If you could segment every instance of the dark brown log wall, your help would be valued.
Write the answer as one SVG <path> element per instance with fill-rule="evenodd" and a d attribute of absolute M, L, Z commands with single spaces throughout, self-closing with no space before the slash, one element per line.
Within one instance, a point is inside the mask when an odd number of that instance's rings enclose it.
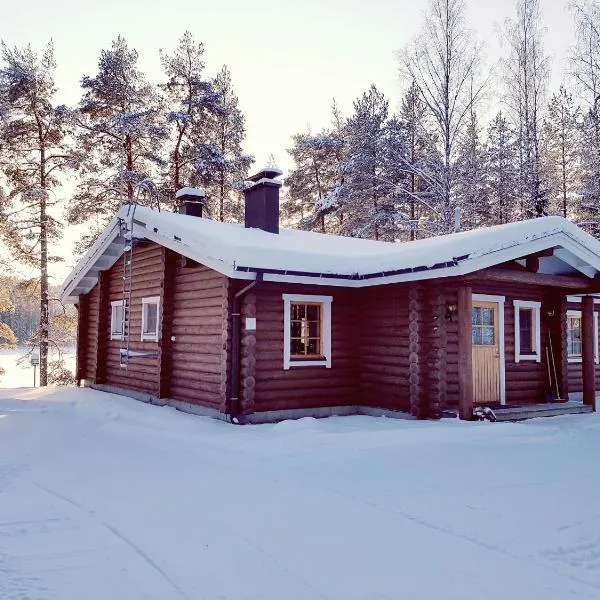
<path fill-rule="evenodd" d="M 78 326 L 78 371 L 77 376 L 79 380 L 84 379 L 94 382 L 96 370 L 96 365 L 98 333 L 98 317 L 99 313 L 98 309 L 99 287 L 97 284 L 88 294 L 80 296 L 80 300 L 78 317 L 79 321 Z"/>
<path fill-rule="evenodd" d="M 121 257 L 110 270 L 106 271 L 108 300 L 104 315 L 105 316 L 104 337 L 106 341 L 106 352 L 99 354 L 99 359 L 104 365 L 104 383 L 147 393 L 155 396 L 158 395 L 158 357 L 148 358 L 129 358 L 127 370 L 120 367 L 121 340 L 110 340 L 110 302 L 122 300 L 123 268 L 123 257 Z M 160 347 L 159 342 L 141 340 L 142 306 L 142 297 L 162 296 L 163 274 L 163 255 L 162 248 L 156 244 L 142 243 L 134 247 L 131 306 L 130 313 L 130 350 L 137 352 L 159 353 Z"/>
<path fill-rule="evenodd" d="M 410 298 L 411 287 L 402 283 L 363 289 L 360 293 L 361 298 L 359 319 L 355 320 L 361 325 L 360 348 L 360 403 L 365 405 L 411 412 L 411 385 L 413 396 L 419 394 L 419 364 L 415 353 L 419 343 L 419 316 L 415 313 L 419 300 L 417 292 Z M 408 314 L 412 314 L 412 342 Z M 411 346 L 413 355 L 412 368 L 410 363 Z"/>
<path fill-rule="evenodd" d="M 494 283 L 478 284 L 471 282 L 473 294 L 483 294 L 504 296 L 505 368 L 506 402 L 516 404 L 543 402 L 550 390 L 547 368 L 546 349 L 549 345 L 549 318 L 546 314 L 554 299 L 555 290 L 549 289 L 542 286 L 505 283 Z M 514 334 L 515 318 L 514 300 L 541 301 L 541 362 L 529 361 L 515 362 L 515 338 Z M 447 394 L 448 406 L 454 407 L 458 405 L 458 357 L 455 351 L 456 346 L 455 341 L 458 333 L 456 320 L 446 324 L 447 348 L 446 358 L 447 370 Z M 454 302 L 456 297 L 456 289 L 454 285 L 443 282 L 447 302 Z M 553 341 L 555 351 L 556 367 L 560 371 L 560 341 L 555 334 Z M 433 281 L 429 285 L 439 288 L 442 283 Z M 557 313 L 553 318 L 561 318 Z"/>
<path fill-rule="evenodd" d="M 272 283 L 262 283 L 246 299 L 241 316 L 257 315 L 257 332 L 242 332 L 242 404 L 244 413 L 263 411 L 348 405 L 355 405 L 359 399 L 358 382 L 360 334 L 361 325 L 357 319 L 357 294 L 352 290 L 319 286 L 283 285 Z M 288 370 L 283 370 L 284 340 L 284 308 L 283 293 L 333 295 L 332 312 L 332 368 L 328 369 L 323 366 L 293 366 Z M 249 282 L 236 282 L 237 290 Z M 254 361 L 251 357 L 250 348 L 254 348 Z"/>
<path fill-rule="evenodd" d="M 172 317 L 171 335 L 175 337 L 171 349 L 171 381 L 169 396 L 176 399 L 217 409 L 226 413 L 226 400 L 228 368 L 227 348 L 229 332 L 228 317 L 229 295 L 229 282 L 228 278 L 214 271 L 190 261 L 185 263 L 180 256 L 176 263 L 171 311 Z"/>
<path fill-rule="evenodd" d="M 583 392 L 583 381 L 582 362 L 568 362 L 568 372 L 569 392 Z M 600 364 L 595 364 L 595 377 L 596 389 L 600 389 Z M 579 302 L 575 303 L 569 302 L 567 305 L 567 309 L 581 312 L 582 308 L 582 304 Z M 600 307 L 597 303 L 595 306 L 595 312 L 600 314 Z"/>

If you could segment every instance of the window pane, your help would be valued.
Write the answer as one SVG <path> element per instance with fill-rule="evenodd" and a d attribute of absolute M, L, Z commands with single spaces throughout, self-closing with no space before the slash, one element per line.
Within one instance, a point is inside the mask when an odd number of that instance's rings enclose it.
<path fill-rule="evenodd" d="M 305 353 L 305 349 L 304 345 L 300 339 L 292 339 L 291 342 L 291 348 L 290 346 L 291 355 L 301 355 Z"/>
<path fill-rule="evenodd" d="M 479 307 L 473 307 L 472 318 L 472 324 L 475 325 L 481 325 L 482 323 L 481 308 Z"/>
<path fill-rule="evenodd" d="M 532 354 L 535 350 L 533 346 L 533 311 L 530 309 L 521 309 L 518 311 L 519 319 L 520 343 L 520 354 Z"/>
<path fill-rule="evenodd" d="M 306 305 L 295 303 L 291 303 L 291 316 L 292 320 L 299 320 L 306 317 Z"/>
<path fill-rule="evenodd" d="M 315 355 L 319 356 L 321 355 L 320 348 L 320 340 L 318 339 L 310 339 L 308 343 L 307 353 L 310 355 Z"/>
<path fill-rule="evenodd" d="M 157 333 L 157 308 L 158 308 L 156 304 L 145 304 L 146 315 L 145 328 L 144 333 Z"/>
<path fill-rule="evenodd" d="M 320 305 L 315 304 L 311 304 L 306 306 L 306 317 L 311 321 L 320 321 Z"/>
<path fill-rule="evenodd" d="M 314 322 L 309 322 L 308 325 L 308 336 L 312 338 L 315 338 L 320 336 L 320 323 L 321 322 L 318 321 Z"/>
<path fill-rule="evenodd" d="M 483 345 L 495 345 L 495 330 L 493 326 L 486 326 L 482 328 L 482 341 Z"/>
<path fill-rule="evenodd" d="M 482 311 L 482 323 L 485 325 L 493 325 L 494 323 L 494 309 L 490 308 L 484 308 Z"/>
<path fill-rule="evenodd" d="M 122 333 L 123 308 L 122 306 L 112 306 L 112 333 L 118 334 Z"/>
<path fill-rule="evenodd" d="M 300 338 L 302 333 L 302 322 L 300 321 L 292 321 L 291 324 L 291 337 L 298 338 Z"/>
<path fill-rule="evenodd" d="M 481 327 L 474 326 L 472 332 L 472 341 L 473 345 L 481 345 L 482 343 L 482 331 Z"/>

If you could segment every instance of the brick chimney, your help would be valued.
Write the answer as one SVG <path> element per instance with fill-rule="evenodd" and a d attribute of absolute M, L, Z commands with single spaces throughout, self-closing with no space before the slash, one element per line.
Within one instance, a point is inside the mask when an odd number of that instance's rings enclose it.
<path fill-rule="evenodd" d="M 191 216 L 199 217 L 203 217 L 203 208 L 205 205 L 205 191 L 197 188 L 185 187 L 176 192 L 175 197 L 179 202 L 179 213 Z"/>
<path fill-rule="evenodd" d="M 244 190 L 245 202 L 245 228 L 258 228 L 270 233 L 279 234 L 279 189 L 282 184 L 274 179 L 282 175 L 282 171 L 276 168 L 265 168 L 247 179 L 252 184 Z"/>

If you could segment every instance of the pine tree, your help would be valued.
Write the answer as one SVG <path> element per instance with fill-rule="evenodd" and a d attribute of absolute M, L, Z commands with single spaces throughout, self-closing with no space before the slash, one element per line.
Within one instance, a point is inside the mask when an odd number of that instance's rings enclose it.
<path fill-rule="evenodd" d="M 118 209 L 123 201 L 132 202 L 137 194 L 136 185 L 146 178 L 156 178 L 157 168 L 165 165 L 161 155 L 166 133 L 163 115 L 157 91 L 137 68 L 138 52 L 129 48 L 124 38 L 119 36 L 109 50 L 102 50 L 96 76 L 83 76 L 81 84 L 84 92 L 76 112 L 78 150 L 82 157 L 80 181 L 75 194 L 68 206 L 67 217 L 69 222 L 75 224 L 88 222 L 92 232 L 82 240 L 84 245 L 89 244 Z"/>
<path fill-rule="evenodd" d="M 40 269 L 38 293 L 40 312 L 39 328 L 34 341 L 40 348 L 40 385 L 47 385 L 49 330 L 49 287 L 48 264 L 56 258 L 49 254 L 49 244 L 60 239 L 61 225 L 51 214 L 51 208 L 57 204 L 53 191 L 60 183 L 60 178 L 74 166 L 72 149 L 69 144 L 70 129 L 69 112 L 64 106 L 55 106 L 52 101 L 56 91 L 54 78 L 55 64 L 53 48 L 51 42 L 40 57 L 29 47 L 12 49 L 2 43 L 2 64 L 0 70 L 0 105 L 2 109 L 2 124 L 0 128 L 0 168 L 8 190 L 3 206 L 6 219 L 3 225 L 5 242 L 10 246 L 16 259 Z"/>
<path fill-rule="evenodd" d="M 455 167 L 456 171 L 457 205 L 461 210 L 461 228 L 471 228 L 487 224 L 489 212 L 489 207 L 486 195 L 485 174 L 485 161 L 484 152 L 481 141 L 480 130 L 474 103 L 471 103 L 468 122 L 465 130 L 459 140 L 458 147 L 458 153 Z"/>
<path fill-rule="evenodd" d="M 504 39 L 507 46 L 507 57 L 503 60 L 504 74 L 507 91 L 507 99 L 512 111 L 512 116 L 518 138 L 519 163 L 521 190 L 520 206 L 521 218 L 525 218 L 547 214 L 548 204 L 547 191 L 542 180 L 541 153 L 542 108 L 545 95 L 549 70 L 549 58 L 544 54 L 543 37 L 539 0 L 518 0 L 516 19 L 506 21 Z"/>
<path fill-rule="evenodd" d="M 169 168 L 168 195 L 174 208 L 178 208 L 174 197 L 177 190 L 184 186 L 205 186 L 212 182 L 220 167 L 226 159 L 221 150 L 210 137 L 215 119 L 227 116 L 227 110 L 223 103 L 221 94 L 215 90 L 211 82 L 204 78 L 204 48 L 202 43 L 197 43 L 190 32 L 186 30 L 173 54 L 160 53 L 167 82 L 161 86 L 165 91 L 168 108 L 167 119 L 170 131 L 168 164 Z"/>
<path fill-rule="evenodd" d="M 354 104 L 355 113 L 348 121 L 345 128 L 346 150 L 340 169 L 343 179 L 335 198 L 336 210 L 342 210 L 345 216 L 340 231 L 350 236 L 393 240 L 396 236 L 399 217 L 397 202 L 403 176 L 401 167 L 407 161 L 407 152 L 398 150 L 399 143 L 395 136 L 400 135 L 397 122 L 388 123 L 388 102 L 373 84 Z"/>
<path fill-rule="evenodd" d="M 491 225 L 507 223 L 517 219 L 519 210 L 518 201 L 520 191 L 518 161 L 517 141 L 513 130 L 504 114 L 500 111 L 494 118 L 488 127 L 484 158 L 485 162 L 484 170 L 485 174 L 486 196 L 488 203 L 488 215 L 487 224 Z"/>
<path fill-rule="evenodd" d="M 566 218 L 576 219 L 579 208 L 576 204 L 578 192 L 581 188 L 581 136 L 582 128 L 581 111 L 579 107 L 575 105 L 572 95 L 561 85 L 558 94 L 554 94 L 548 106 L 547 116 L 544 122 L 543 153 L 545 172 L 549 187 L 550 211 L 556 214 L 560 214 Z"/>
<path fill-rule="evenodd" d="M 301 228 L 314 229 L 324 232 L 337 230 L 336 223 L 328 222 L 327 217 L 331 210 L 330 198 L 335 191 L 338 183 L 339 171 L 343 142 L 333 131 L 323 130 L 320 134 L 313 135 L 309 133 L 293 135 L 293 147 L 287 151 L 294 160 L 294 167 L 289 173 L 285 181 L 288 197 L 282 208 L 287 218 L 298 223 Z"/>
<path fill-rule="evenodd" d="M 217 75 L 212 83 L 215 90 L 220 94 L 225 110 L 216 114 L 213 120 L 211 135 L 212 142 L 219 153 L 220 159 L 214 164 L 210 164 L 215 173 L 212 182 L 208 185 L 209 197 L 214 214 L 220 221 L 241 219 L 243 212 L 241 196 L 242 183 L 247 175 L 249 167 L 254 161 L 253 157 L 244 153 L 242 146 L 245 139 L 245 118 L 239 106 L 239 101 L 234 92 L 229 69 L 225 65 Z"/>
<path fill-rule="evenodd" d="M 440 157 L 436 147 L 435 138 L 428 132 L 427 123 L 427 106 L 423 100 L 421 91 L 413 80 L 404 96 L 401 103 L 399 118 L 404 125 L 406 133 L 407 151 L 406 164 L 404 165 L 406 180 L 404 188 L 409 217 L 408 222 L 409 236 L 411 240 L 417 239 L 419 232 L 429 235 L 436 231 L 436 216 L 431 204 L 436 202 L 435 192 L 440 186 Z"/>

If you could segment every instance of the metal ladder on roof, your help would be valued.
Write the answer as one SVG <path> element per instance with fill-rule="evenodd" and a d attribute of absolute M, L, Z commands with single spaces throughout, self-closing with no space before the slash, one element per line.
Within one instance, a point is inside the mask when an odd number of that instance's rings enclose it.
<path fill-rule="evenodd" d="M 144 192 L 148 193 L 150 197 L 156 199 L 157 207 L 160 213 L 160 202 L 157 188 L 151 180 L 145 179 L 136 185 L 133 203 L 128 203 L 126 214 L 122 217 L 118 217 L 119 231 L 120 235 L 124 240 L 123 259 L 122 282 L 120 345 L 119 352 L 119 365 L 121 369 L 127 369 L 131 358 L 137 355 L 143 355 L 143 353 L 132 353 L 130 348 L 131 332 L 131 307 L 133 276 L 133 256 L 135 243 L 143 238 L 135 237 L 134 226 L 134 219 L 140 196 Z"/>

